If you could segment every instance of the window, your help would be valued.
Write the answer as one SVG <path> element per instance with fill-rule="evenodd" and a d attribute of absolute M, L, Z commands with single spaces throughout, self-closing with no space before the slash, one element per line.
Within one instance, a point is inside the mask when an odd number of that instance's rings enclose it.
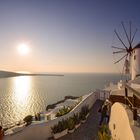
<path fill-rule="evenodd" d="M 136 55 L 134 55 L 134 60 L 136 60 Z"/>

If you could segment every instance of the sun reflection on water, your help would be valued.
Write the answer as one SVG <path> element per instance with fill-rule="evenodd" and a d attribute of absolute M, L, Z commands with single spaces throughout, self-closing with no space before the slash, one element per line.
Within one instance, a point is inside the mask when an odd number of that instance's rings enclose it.
<path fill-rule="evenodd" d="M 23 116 L 27 115 L 30 111 L 29 109 L 32 101 L 31 99 L 32 97 L 31 86 L 32 88 L 32 80 L 30 76 L 21 76 L 13 78 L 13 83 L 14 93 L 12 94 L 13 104 L 14 108 L 12 109 L 15 116 L 20 119 L 24 117 Z"/>
<path fill-rule="evenodd" d="M 31 82 L 31 78 L 27 76 L 19 76 L 21 77 L 17 77 L 14 79 L 14 83 L 15 95 L 15 99 L 16 103 L 24 105 L 23 104 L 25 105 L 27 101 L 28 97 L 30 93 Z"/>

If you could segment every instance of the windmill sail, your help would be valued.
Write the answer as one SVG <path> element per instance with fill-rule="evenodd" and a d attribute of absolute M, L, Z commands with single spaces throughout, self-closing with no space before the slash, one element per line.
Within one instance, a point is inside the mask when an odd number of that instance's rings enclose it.
<path fill-rule="evenodd" d="M 122 61 L 124 61 L 123 70 L 124 70 L 126 74 L 130 73 L 130 60 L 134 46 L 133 47 L 133 42 L 137 32 L 137 27 L 133 32 L 132 29 L 132 25 L 130 20 L 129 24 L 129 28 L 126 28 L 124 23 L 122 21 L 121 24 L 122 28 L 125 36 L 124 36 L 123 40 L 115 28 L 114 32 L 119 42 L 121 43 L 122 47 L 114 46 L 112 46 L 113 50 L 114 48 L 113 55 L 121 54 L 119 55 L 123 54 L 119 59 L 118 57 L 118 61 L 117 59 L 114 64 L 116 64 Z M 126 40 L 125 42 L 123 41 Z M 127 30 L 128 29 L 130 30 Z"/>

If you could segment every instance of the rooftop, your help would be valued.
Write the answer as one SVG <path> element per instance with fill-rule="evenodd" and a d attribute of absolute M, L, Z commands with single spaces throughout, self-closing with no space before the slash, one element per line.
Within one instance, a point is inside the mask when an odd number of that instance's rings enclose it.
<path fill-rule="evenodd" d="M 140 43 L 138 43 L 133 49 L 133 50 L 139 48 L 140 48 Z"/>

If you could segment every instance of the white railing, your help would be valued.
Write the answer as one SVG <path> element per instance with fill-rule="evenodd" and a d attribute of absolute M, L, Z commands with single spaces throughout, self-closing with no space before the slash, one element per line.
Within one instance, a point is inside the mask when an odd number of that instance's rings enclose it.
<path fill-rule="evenodd" d="M 96 94 L 98 99 L 103 100 L 109 99 L 110 93 L 110 91 L 102 90 L 97 89 L 95 92 L 95 94 Z"/>

